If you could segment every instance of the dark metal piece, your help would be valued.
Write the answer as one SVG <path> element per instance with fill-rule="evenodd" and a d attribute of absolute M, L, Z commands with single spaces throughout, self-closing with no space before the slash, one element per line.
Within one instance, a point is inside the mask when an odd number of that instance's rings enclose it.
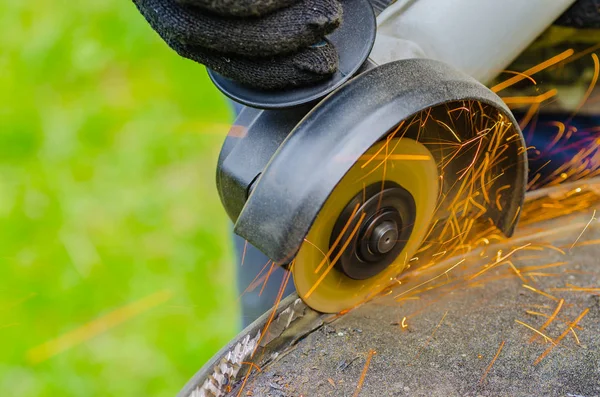
<path fill-rule="evenodd" d="M 383 189 L 381 183 L 372 184 L 356 195 L 346 206 L 340 215 L 333 229 L 329 244 L 333 247 L 332 258 L 339 257 L 335 267 L 351 278 L 361 280 L 375 276 L 394 262 L 406 244 L 413 230 L 416 212 L 416 206 L 412 195 L 405 189 L 392 182 L 385 182 Z M 350 240 L 353 231 L 362 217 L 363 221 L 358 230 Z M 350 241 L 342 253 L 340 251 L 343 242 Z"/>
<path fill-rule="evenodd" d="M 366 151 L 402 121 L 423 110 L 456 101 L 475 101 L 502 115 L 510 126 L 509 136 L 516 137 L 505 143 L 509 146 L 506 154 L 510 162 L 497 183 L 511 184 L 513 195 L 504 202 L 501 210 L 490 208 L 489 213 L 492 220 L 505 235 L 512 236 L 523 200 L 527 173 L 527 160 L 523 137 L 512 114 L 499 97 L 474 79 L 441 62 L 424 59 L 410 59 L 385 64 L 358 75 L 312 109 L 281 144 L 262 172 L 238 217 L 234 230 L 277 263 L 286 263 L 295 256 L 321 208 L 342 178 Z M 277 123 L 264 123 L 264 134 L 282 136 L 287 132 Z M 221 188 L 224 204 L 229 198 L 225 189 Z M 228 179 L 236 184 L 238 179 L 233 174 Z"/>
<path fill-rule="evenodd" d="M 226 95 L 235 101 L 251 107 L 266 109 L 283 109 L 317 101 L 333 91 L 355 75 L 359 69 L 367 59 L 374 44 L 376 33 L 376 22 L 372 6 L 368 0 L 345 0 L 341 2 L 343 9 L 343 22 L 339 28 L 326 38 L 334 45 L 338 53 L 339 65 L 337 73 L 326 81 L 307 87 L 289 88 L 281 90 L 259 90 L 242 85 L 226 78 L 208 69 L 208 74 L 215 85 Z"/>
<path fill-rule="evenodd" d="M 384 221 L 374 228 L 369 243 L 369 250 L 377 254 L 383 254 L 388 253 L 392 249 L 393 249 L 399 238 L 398 225 L 393 221 Z"/>
<path fill-rule="evenodd" d="M 311 104 L 291 109 L 272 111 L 249 108 L 244 108 L 238 117 L 223 145 L 218 159 L 216 181 L 219 194 L 222 203 L 229 217 L 235 222 L 260 174 L 279 146 L 305 114 L 312 108 Z"/>
<path fill-rule="evenodd" d="M 528 344 L 520 328 L 513 326 L 515 318 L 523 318 L 523 299 L 535 299 L 534 295 L 523 297 L 521 284 L 510 278 L 496 278 L 485 283 L 485 291 L 479 288 L 460 288 L 449 294 L 447 289 L 433 288 L 420 294 L 419 300 L 407 300 L 401 305 L 395 300 L 398 294 L 420 283 L 421 279 L 413 280 L 413 284 L 398 286 L 392 294 L 367 303 L 342 316 L 327 317 L 302 306 L 296 295 L 284 299 L 279 305 L 275 317 L 269 312 L 239 334 L 196 373 L 179 393 L 178 397 L 189 397 L 203 392 L 202 385 L 213 382 L 215 369 L 232 357 L 240 357 L 240 346 L 246 346 L 264 329 L 282 329 L 268 325 L 277 322 L 284 325 L 300 314 L 309 321 L 296 328 L 303 319 L 293 320 L 286 332 L 277 332 L 265 350 L 259 348 L 251 358 L 241 357 L 240 361 L 251 362 L 254 369 L 245 385 L 244 393 L 253 391 L 255 396 L 261 395 L 264 385 L 284 373 L 289 395 L 326 395 L 331 389 L 327 382 L 307 382 L 318 370 L 322 379 L 335 378 L 338 395 L 352 395 L 356 387 L 356 364 L 362 370 L 363 362 L 356 363 L 358 353 L 371 349 L 378 352 L 371 365 L 376 366 L 363 390 L 365 396 L 385 396 L 397 389 L 396 395 L 540 395 L 597 395 L 597 364 L 600 360 L 600 334 L 594 331 L 600 327 L 600 306 L 597 297 L 582 293 L 569 295 L 570 309 L 569 318 L 573 319 L 585 308 L 590 307 L 582 333 L 586 346 L 569 348 L 548 355 L 537 369 L 530 364 L 547 348 L 542 344 Z M 595 205 L 587 210 L 524 226 L 518 240 L 510 240 L 488 247 L 489 252 L 508 251 L 526 243 L 561 245 L 574 240 L 599 206 Z M 582 267 L 571 282 L 579 285 L 599 285 L 598 244 L 582 245 L 572 252 L 570 263 Z M 587 185 L 589 191 L 600 190 L 600 182 L 597 178 L 564 186 L 556 186 L 528 193 L 530 201 L 542 198 L 568 196 L 575 188 Z M 514 260 L 529 266 L 544 265 L 551 261 L 566 260 L 560 253 L 550 250 L 544 255 L 532 256 L 526 251 L 516 252 Z M 440 331 L 435 354 L 415 355 L 431 332 L 432 324 L 437 324 L 443 316 L 447 319 Z M 507 370 L 499 371 L 482 385 L 480 378 L 504 340 L 505 346 L 497 363 Z M 251 369 L 246 364 L 227 385 L 217 384 L 223 396 L 242 383 Z M 564 287 L 564 279 L 560 277 L 542 277 L 540 281 L 543 290 Z M 466 257 L 470 264 L 467 269 L 480 269 L 486 262 L 477 249 Z M 346 333 L 342 338 L 320 331 L 328 319 L 335 319 L 334 327 Z M 408 322 L 410 332 L 401 333 L 402 343 L 398 343 L 400 322 L 390 321 L 403 318 L 408 313 L 416 313 Z M 591 226 L 580 241 L 593 241 L 600 238 L 600 228 Z M 294 316 L 280 314 L 290 308 Z M 402 375 L 401 382 L 390 381 Z M 425 272 L 424 281 L 432 277 Z M 258 371 L 268 365 L 270 370 Z"/>

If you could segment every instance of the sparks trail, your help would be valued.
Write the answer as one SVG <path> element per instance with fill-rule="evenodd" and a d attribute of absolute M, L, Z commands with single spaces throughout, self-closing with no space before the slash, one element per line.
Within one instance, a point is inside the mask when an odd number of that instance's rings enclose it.
<path fill-rule="evenodd" d="M 600 293 L 600 288 L 596 287 L 578 287 L 567 283 L 565 288 L 553 288 L 550 290 L 555 291 L 577 292 L 583 292 L 588 293 L 593 295 L 598 294 Z"/>
<path fill-rule="evenodd" d="M 561 298 L 556 308 L 552 314 L 544 324 L 539 329 L 540 333 L 544 331 L 556 318 L 562 307 L 565 302 L 565 300 Z M 531 343 L 532 342 L 536 339 L 536 335 L 535 335 L 531 337 L 530 342 Z"/>
<path fill-rule="evenodd" d="M 338 253 L 331 262 L 325 271 L 321 275 L 309 290 L 304 297 L 304 299 L 309 298 L 319 285 L 323 281 L 327 275 L 333 268 L 344 252 L 358 231 L 366 215 L 365 213 L 362 213 L 348 238 L 344 243 Z"/>
<path fill-rule="evenodd" d="M 263 281 L 268 280 L 268 277 L 270 270 L 268 270 L 266 274 L 262 275 L 267 269 L 271 269 L 272 265 L 272 261 L 268 260 L 267 262 L 250 283 L 247 287 L 238 298 L 238 303 L 245 294 L 254 291 Z"/>
<path fill-rule="evenodd" d="M 425 342 L 419 349 L 415 357 L 415 360 L 419 357 L 423 349 L 427 347 L 431 340 L 435 335 L 437 331 L 440 327 L 445 319 L 449 311 L 446 311 L 439 322 L 434 329 L 432 333 Z"/>
<path fill-rule="evenodd" d="M 490 363 L 487 367 L 484 373 L 481 378 L 479 383 L 482 384 L 485 380 L 487 376 L 494 364 L 498 358 L 505 344 L 505 343 L 504 339 L 499 346 L 499 347 L 495 355 Z"/>
<path fill-rule="evenodd" d="M 114 310 L 52 340 L 30 349 L 27 353 L 27 357 L 28 361 L 34 364 L 38 364 L 80 344 L 85 342 L 113 328 L 122 323 L 166 302 L 171 299 L 172 293 L 167 290 L 162 290 Z"/>
<path fill-rule="evenodd" d="M 250 356 L 250 359 L 253 359 L 259 348 L 263 339 L 268 333 L 269 328 L 277 313 L 277 309 L 283 297 L 285 290 L 290 278 L 291 274 L 291 269 L 294 265 L 294 260 L 290 265 L 290 271 L 286 272 L 279 289 L 278 294 L 270 315 L 264 327 L 254 350 Z M 239 390 L 237 397 L 241 396 L 245 388 L 246 384 L 252 373 L 254 366 L 249 365 Z"/>
<path fill-rule="evenodd" d="M 560 301 L 560 299 L 549 294 L 545 292 L 535 288 L 529 285 L 525 284 L 522 285 L 522 286 L 527 289 L 543 296 L 549 299 L 556 301 Z"/>
<path fill-rule="evenodd" d="M 354 394 L 353 393 L 353 397 L 358 397 L 362 389 L 366 376 L 368 370 L 371 362 L 372 358 L 376 353 L 375 351 L 371 349 L 368 354 L 365 364 L 360 377 Z"/>
<path fill-rule="evenodd" d="M 555 344 L 549 347 L 535 360 L 534 365 L 538 364 L 553 350 L 555 346 L 559 344 L 570 331 L 575 326 L 586 316 L 589 311 L 589 308 L 586 308 L 574 321 L 569 324 L 567 329 L 556 339 Z"/>
<path fill-rule="evenodd" d="M 549 59 L 503 82 L 496 85 L 491 88 L 493 92 L 499 92 L 539 72 L 559 63 L 570 57 L 575 53 L 573 49 L 569 49 L 560 54 Z"/>
<path fill-rule="evenodd" d="M 529 96 L 511 97 L 503 97 L 502 100 L 508 105 L 530 105 L 539 104 L 557 95 L 558 91 L 557 89 L 553 89 L 545 93 L 534 97 Z"/>
<path fill-rule="evenodd" d="M 546 342 L 549 342 L 555 345 L 555 342 L 549 337 L 540 331 L 529 325 L 519 320 L 515 320 L 516 323 L 521 325 L 524 326 L 532 331 L 536 334 L 542 336 Z"/>
<path fill-rule="evenodd" d="M 572 120 L 574 116 L 575 116 L 588 100 L 590 96 L 597 84 L 600 72 L 600 62 L 597 54 L 593 53 L 591 54 L 594 64 L 594 74 L 589 87 L 588 88 L 582 99 L 574 111 L 569 119 L 566 124 L 569 124 Z"/>
<path fill-rule="evenodd" d="M 471 277 L 470 280 L 474 279 L 478 277 L 482 274 L 497 266 L 511 261 L 505 261 L 517 252 L 526 248 L 530 246 L 531 242 L 520 247 L 514 249 L 507 254 L 501 257 L 501 251 L 499 251 L 497 257 L 496 261 L 492 264 L 486 267 Z M 518 273 L 518 269 L 516 272 Z"/>
<path fill-rule="evenodd" d="M 570 253 L 571 251 L 591 224 L 594 220 L 598 220 L 595 218 L 596 214 L 596 210 L 594 210 L 593 213 L 592 217 L 588 223 L 586 225 L 575 241 L 572 245 L 569 250 Z"/>

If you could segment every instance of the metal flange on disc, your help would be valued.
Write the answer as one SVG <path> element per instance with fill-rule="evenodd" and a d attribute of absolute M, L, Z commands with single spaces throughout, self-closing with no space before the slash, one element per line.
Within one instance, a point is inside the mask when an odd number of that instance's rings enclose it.
<path fill-rule="evenodd" d="M 277 263 L 291 266 L 298 294 L 313 309 L 323 312 L 337 312 L 354 307 L 388 286 L 417 252 L 431 228 L 432 216 L 445 216 L 437 211 L 440 197 L 450 198 L 464 190 L 456 182 L 480 161 L 487 161 L 488 173 L 478 178 L 490 194 L 509 185 L 512 193 L 494 201 L 479 195 L 479 208 L 489 207 L 486 216 L 506 235 L 512 235 L 524 196 L 527 171 L 527 161 L 523 138 L 515 120 L 500 98 L 478 82 L 440 62 L 422 59 L 412 59 L 385 64 L 357 76 L 330 95 L 306 115 L 280 146 L 256 182 L 236 222 L 234 230 Z M 482 190 L 481 186 L 473 185 L 473 191 Z"/>

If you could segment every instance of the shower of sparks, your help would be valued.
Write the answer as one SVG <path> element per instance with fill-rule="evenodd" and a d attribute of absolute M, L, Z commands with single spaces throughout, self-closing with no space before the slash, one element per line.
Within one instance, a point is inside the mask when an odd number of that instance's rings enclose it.
<path fill-rule="evenodd" d="M 518 247 L 504 247 L 505 253 L 494 248 L 497 244 L 510 242 L 494 224 L 498 223 L 497 213 L 510 208 L 515 187 L 509 173 L 515 167 L 514 158 L 525 153 L 531 158 L 543 159 L 535 167 L 527 186 L 529 190 L 562 185 L 573 187 L 552 195 L 543 194 L 516 208 L 512 219 L 504 220 L 511 228 L 520 216 L 520 226 L 531 226 L 563 216 L 582 212 L 600 203 L 600 191 L 583 183 L 573 186 L 573 182 L 600 176 L 600 129 L 587 131 L 596 134 L 573 143 L 575 137 L 583 133 L 570 123 L 573 119 L 552 122 L 548 125 L 556 129 L 544 147 L 519 147 L 519 140 L 509 119 L 478 102 L 461 101 L 446 105 L 445 110 L 430 108 L 401 123 L 389 134 L 386 142 L 376 154 L 359 157 L 366 175 L 381 172 L 385 180 L 387 167 L 394 167 L 394 161 L 428 161 L 430 156 L 397 154 L 391 139 L 406 137 L 417 140 L 427 147 L 439 166 L 439 196 L 432 221 L 422 245 L 413 258 L 402 258 L 405 272 L 389 279 L 392 286 L 381 295 L 393 295 L 396 304 L 420 300 L 422 294 L 435 289 L 440 297 L 419 310 L 404 317 L 399 325 L 406 330 L 408 321 L 453 291 L 475 287 L 482 287 L 495 280 L 512 279 L 524 288 L 556 303 L 540 305 L 539 311 L 525 310 L 526 314 L 536 316 L 530 324 L 514 319 L 524 330 L 532 343 L 540 337 L 550 345 L 532 364 L 538 365 L 571 332 L 576 343 L 580 343 L 576 330 L 583 330 L 579 323 L 590 309 L 584 310 L 573 322 L 565 319 L 567 308 L 573 307 L 560 293 L 583 293 L 600 296 L 600 286 L 580 287 L 568 284 L 561 288 L 544 289 L 537 284 L 537 277 L 563 277 L 576 271 L 567 268 L 569 261 L 554 261 L 540 265 L 527 267 L 527 258 L 538 259 L 550 253 L 563 256 L 578 247 L 600 244 L 600 240 L 579 241 L 596 218 L 596 211 L 571 246 L 561 247 L 521 240 Z M 346 224 L 344 230 L 331 247 L 319 247 L 309 241 L 324 257 L 314 271 L 321 276 L 303 298 L 311 296 L 335 265 L 342 253 L 352 241 L 364 217 L 364 212 L 355 225 Z M 561 93 L 556 89 L 547 89 L 534 96 L 503 96 L 503 101 L 511 108 L 524 108 L 525 115 L 519 122 L 520 127 L 535 130 L 539 111 Z M 538 85 L 532 76 L 547 69 L 565 64 L 590 53 L 578 53 L 569 49 L 523 72 L 504 71 L 513 76 L 491 88 L 498 93 L 520 82 Z M 594 74 L 586 92 L 576 109 L 581 109 L 592 95 L 600 76 L 600 62 L 593 49 L 591 56 L 594 66 Z M 544 160 L 566 148 L 577 150 L 568 160 L 550 171 L 553 162 Z M 355 392 L 356 397 L 361 391 L 374 351 L 370 351 Z M 503 341 L 479 381 L 483 383 L 507 342 Z M 447 310 L 423 345 L 417 351 L 416 358 L 435 335 L 447 316 Z M 465 260 L 468 253 L 477 253 L 481 261 L 476 263 Z M 567 327 L 559 336 L 552 335 L 560 325 Z M 428 129 L 437 131 L 435 137 L 425 134 Z M 335 257 L 331 258 L 338 245 L 342 247 Z M 351 229 L 350 237 L 341 238 Z M 545 291 L 556 292 L 558 297 Z M 243 383 L 248 379 L 251 367 Z"/>
<path fill-rule="evenodd" d="M 543 332 L 555 319 L 560 311 L 565 301 L 564 299 L 560 299 L 560 300 L 556 308 L 552 314 L 543 325 L 539 328 L 539 332 Z M 530 343 L 534 341 L 536 337 L 536 335 L 535 335 L 530 339 Z"/>
<path fill-rule="evenodd" d="M 538 357 L 534 363 L 535 366 L 540 363 L 564 338 L 582 319 L 586 316 L 589 311 L 589 308 L 586 308 L 574 321 L 570 323 L 567 329 L 556 339 L 554 344 L 549 347 Z"/>
<path fill-rule="evenodd" d="M 172 293 L 167 290 L 162 290 L 110 312 L 58 337 L 33 348 L 27 352 L 27 358 L 30 363 L 34 364 L 38 364 L 80 344 L 84 343 L 124 322 L 168 301 L 172 297 Z"/>

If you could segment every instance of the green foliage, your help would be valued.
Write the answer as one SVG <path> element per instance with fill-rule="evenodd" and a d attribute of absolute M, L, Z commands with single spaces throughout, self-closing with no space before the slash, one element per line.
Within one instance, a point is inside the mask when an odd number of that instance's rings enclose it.
<path fill-rule="evenodd" d="M 236 332 L 238 316 L 229 226 L 215 190 L 214 173 L 217 155 L 231 116 L 224 98 L 210 85 L 203 68 L 177 56 L 165 46 L 144 21 L 130 1 L 65 2 L 3 0 L 0 4 L 0 254 L 0 396 L 175 395 L 192 374 Z M 116 309 L 122 319 L 94 337 L 94 330 L 83 328 L 84 338 L 66 337 L 74 345 L 35 364 L 36 350 L 32 349 L 99 318 L 108 319 Z M 158 293 L 171 299 L 145 307 L 134 315 L 118 312 L 120 308 Z"/>

